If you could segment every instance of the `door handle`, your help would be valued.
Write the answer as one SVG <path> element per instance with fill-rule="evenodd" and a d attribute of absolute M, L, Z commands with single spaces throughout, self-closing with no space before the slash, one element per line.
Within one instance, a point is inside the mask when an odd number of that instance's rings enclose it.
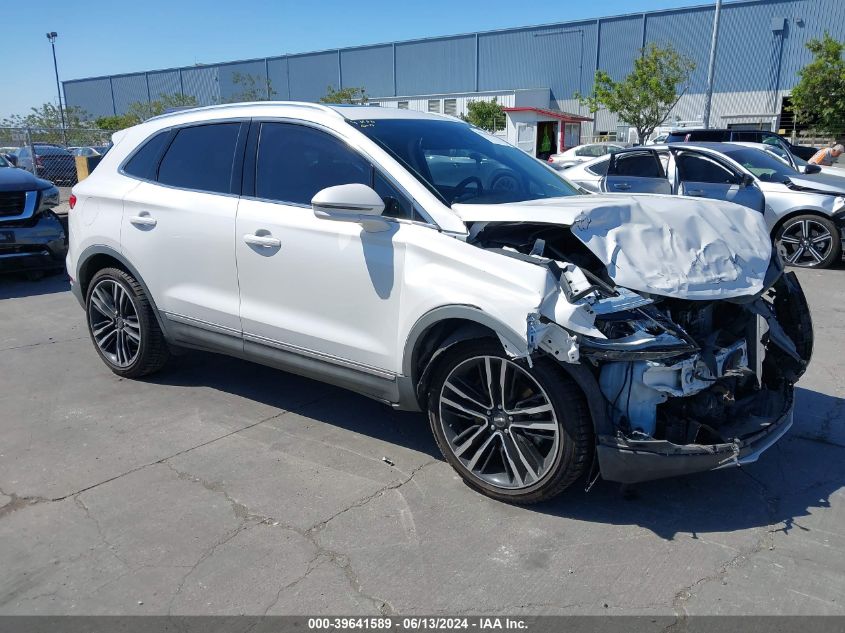
<path fill-rule="evenodd" d="M 157 225 L 157 220 L 148 214 L 144 214 L 130 217 L 130 222 L 134 225 L 140 227 L 153 227 Z"/>
<path fill-rule="evenodd" d="M 627 183 L 618 183 L 613 185 L 614 188 L 620 190 L 627 190 L 631 189 L 631 185 Z"/>
<path fill-rule="evenodd" d="M 245 234 L 242 239 L 246 244 L 268 248 L 277 248 L 281 246 L 281 240 L 271 236 L 250 234 Z"/>
<path fill-rule="evenodd" d="M 694 190 L 689 190 L 685 192 L 685 195 L 696 197 L 697 196 L 704 196 L 705 194 L 704 190 L 700 189 L 692 189 Z"/>

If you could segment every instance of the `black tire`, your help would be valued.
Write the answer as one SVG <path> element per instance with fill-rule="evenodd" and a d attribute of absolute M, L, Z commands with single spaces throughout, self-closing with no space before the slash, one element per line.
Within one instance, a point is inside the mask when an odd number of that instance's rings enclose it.
<path fill-rule="evenodd" d="M 97 272 L 90 281 L 86 295 L 86 319 L 90 337 L 99 356 L 112 372 L 125 378 L 136 378 L 151 374 L 161 369 L 169 359 L 169 348 L 154 314 L 153 309 L 141 286 L 133 276 L 122 270 L 115 268 L 106 268 Z M 137 330 L 140 335 L 140 341 L 135 348 L 135 353 L 128 362 L 120 363 L 101 346 L 95 337 L 94 324 L 102 314 L 94 305 L 92 298 L 96 288 L 112 287 L 116 283 L 126 292 L 137 315 Z"/>
<path fill-rule="evenodd" d="M 835 223 L 825 217 L 812 214 L 803 214 L 789 219 L 780 226 L 775 235 L 775 243 L 784 248 L 786 253 L 786 264 L 798 267 L 822 269 L 827 268 L 840 261 L 842 253 L 840 233 Z M 826 231 L 830 239 L 819 238 Z M 812 246 L 813 251 L 808 250 L 805 246 Z M 812 243 L 814 239 L 819 241 Z"/>
<path fill-rule="evenodd" d="M 580 478 L 588 468 L 593 449 L 593 429 L 591 419 L 583 393 L 554 360 L 547 357 L 533 358 L 533 367 L 529 367 L 526 361 L 509 359 L 498 342 L 492 339 L 481 339 L 456 344 L 443 354 L 433 369 L 428 395 L 428 414 L 433 434 L 444 457 L 469 486 L 492 498 L 510 503 L 527 504 L 541 502 L 557 495 Z M 466 438 L 482 433 L 485 422 L 468 423 L 479 429 L 477 433 L 467 429 L 461 433 L 448 422 L 441 422 L 442 402 L 445 382 L 470 363 L 476 362 L 481 357 L 506 360 L 515 365 L 536 382 L 553 408 L 558 440 L 546 456 L 547 470 L 538 473 L 538 478 L 530 483 L 519 487 L 506 487 L 495 485 L 467 467 L 456 454 L 446 434 L 446 427 L 452 435 L 452 441 L 463 443 Z M 490 435 L 497 434 L 503 444 L 506 430 L 494 430 L 493 417 L 489 423 Z M 504 463 L 505 449 L 494 445 L 493 450 L 498 450 L 505 474 L 509 469 Z M 495 399 L 491 394 L 486 400 L 492 403 Z M 510 431 L 511 439 L 518 432 Z M 451 399 L 455 393 L 448 391 Z M 488 456 L 484 463 L 491 463 Z"/>

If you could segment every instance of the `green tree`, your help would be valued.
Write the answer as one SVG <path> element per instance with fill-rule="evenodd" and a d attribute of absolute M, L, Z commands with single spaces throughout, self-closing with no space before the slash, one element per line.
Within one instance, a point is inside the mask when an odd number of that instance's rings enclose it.
<path fill-rule="evenodd" d="M 329 85 L 325 96 L 321 97 L 320 102 L 332 104 L 366 104 L 368 100 L 364 87 L 351 87 L 336 89 L 331 85 Z"/>
<path fill-rule="evenodd" d="M 272 83 L 269 78 L 265 79 L 260 76 L 235 72 L 232 76 L 232 84 L 241 88 L 240 92 L 225 100 L 228 103 L 260 101 L 264 101 L 273 98 L 277 93 L 272 87 Z"/>
<path fill-rule="evenodd" d="M 575 97 L 593 113 L 603 108 L 618 115 L 621 120 L 635 128 L 640 142 L 644 142 L 653 131 L 664 122 L 687 88 L 686 84 L 695 67 L 695 63 L 675 50 L 671 45 L 660 47 L 653 43 L 642 49 L 639 57 L 635 59 L 633 71 L 621 81 L 614 81 L 606 71 L 598 70 L 595 74 L 593 92 L 588 97 L 576 92 Z"/>
<path fill-rule="evenodd" d="M 14 115 L 0 120 L 0 127 L 27 127 L 37 129 L 62 128 L 62 120 L 58 106 L 52 103 L 45 103 L 39 107 L 32 107 L 29 114 L 23 115 Z M 90 127 L 86 121 L 90 118 L 84 110 L 75 106 L 64 107 L 65 128 L 75 128 Z"/>
<path fill-rule="evenodd" d="M 492 132 L 505 129 L 506 116 L 502 105 L 494 98 L 493 100 L 472 100 L 467 103 L 467 113 L 461 115 L 461 119 L 476 127 Z"/>
<path fill-rule="evenodd" d="M 137 117 L 129 114 L 124 114 L 122 115 L 99 117 L 93 123 L 101 130 L 115 132 L 130 127 L 139 123 L 140 122 Z"/>
<path fill-rule="evenodd" d="M 169 110 L 174 108 L 195 107 L 199 105 L 197 99 L 193 95 L 173 94 L 162 94 L 156 100 L 145 102 L 135 102 L 130 105 L 126 114 L 135 118 L 137 124 L 155 116 L 163 114 Z"/>
<path fill-rule="evenodd" d="M 845 127 L 845 62 L 843 56 L 845 45 L 825 32 L 823 39 L 812 39 L 805 45 L 813 56 L 813 60 L 798 72 L 799 82 L 791 92 L 791 103 L 797 119 L 801 122 L 823 133 L 835 137 L 839 136 Z"/>

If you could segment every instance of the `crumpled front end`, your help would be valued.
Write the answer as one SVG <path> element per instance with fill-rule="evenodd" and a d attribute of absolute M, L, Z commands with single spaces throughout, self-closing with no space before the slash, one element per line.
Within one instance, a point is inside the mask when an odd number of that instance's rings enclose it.
<path fill-rule="evenodd" d="M 610 358 L 606 341 L 600 349 L 581 346 L 581 356 L 597 362 L 600 390 L 607 401 L 611 428 L 597 435 L 597 453 L 604 479 L 629 483 L 753 462 L 788 430 L 792 423 L 794 384 L 804 372 L 812 352 L 812 324 L 807 304 L 794 273 L 786 273 L 751 302 L 661 300 L 649 306 L 653 315 L 662 315 L 677 329 L 670 335 L 688 343 L 688 351 L 646 358 L 624 352 Z M 601 328 L 629 330 L 648 329 L 647 322 L 625 313 L 611 313 L 611 319 L 598 322 Z"/>
<path fill-rule="evenodd" d="M 561 291 L 547 295 L 536 311 L 527 316 L 528 362 L 535 354 L 550 354 L 566 365 L 582 365 L 591 373 L 597 387 L 589 397 L 595 425 L 598 462 L 604 479 L 631 483 L 752 462 L 788 430 L 792 422 L 794 384 L 804 372 L 812 354 L 813 332 L 808 305 L 794 273 L 784 273 L 777 254 L 755 282 L 759 290 L 743 294 L 710 292 L 656 294 L 617 285 L 600 258 L 577 243 L 566 228 L 543 225 L 488 225 L 476 228 L 475 244 L 546 267 Z"/>

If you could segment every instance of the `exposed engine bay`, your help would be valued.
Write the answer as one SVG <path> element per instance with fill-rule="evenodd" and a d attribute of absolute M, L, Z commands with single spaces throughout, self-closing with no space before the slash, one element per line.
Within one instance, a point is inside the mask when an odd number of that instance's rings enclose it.
<path fill-rule="evenodd" d="M 709 299 L 676 298 L 618 287 L 599 258 L 567 226 L 526 222 L 477 223 L 472 226 L 469 241 L 480 247 L 546 267 L 557 280 L 567 303 L 584 309 L 592 320 L 593 331 L 569 327 L 565 320 L 555 321 L 542 306 L 528 318 L 528 337 L 534 353 L 550 353 L 564 362 L 583 364 L 593 374 L 605 403 L 607 423 L 597 426 L 597 448 L 604 478 L 630 482 L 742 463 L 743 455 L 751 461 L 749 446 L 769 434 L 774 435 L 768 447 L 791 425 L 793 386 L 806 369 L 813 347 L 812 324 L 807 302 L 793 273 L 784 273 L 778 254 L 773 255 L 761 292 L 745 296 Z M 698 462 L 692 469 L 684 460 L 651 461 L 649 457 L 686 456 Z"/>

